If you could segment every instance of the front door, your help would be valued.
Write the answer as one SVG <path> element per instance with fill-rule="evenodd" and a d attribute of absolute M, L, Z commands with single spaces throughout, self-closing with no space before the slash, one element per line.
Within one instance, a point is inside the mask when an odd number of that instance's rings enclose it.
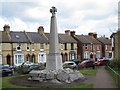
<path fill-rule="evenodd" d="M 7 54 L 7 64 L 11 65 L 11 60 L 9 59 L 11 59 L 9 54 L 8 56 Z"/>

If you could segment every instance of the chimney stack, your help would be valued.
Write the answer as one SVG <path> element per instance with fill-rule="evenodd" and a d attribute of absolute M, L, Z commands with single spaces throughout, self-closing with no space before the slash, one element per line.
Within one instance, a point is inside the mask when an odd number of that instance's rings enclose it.
<path fill-rule="evenodd" d="M 95 33 L 94 32 L 93 36 L 96 40 L 97 37 L 97 34 Z"/>
<path fill-rule="evenodd" d="M 43 26 L 39 26 L 38 31 L 38 33 L 43 34 L 44 33 L 44 29 Z"/>
<path fill-rule="evenodd" d="M 87 34 L 90 36 L 93 37 L 93 33 L 91 32 Z"/>
<path fill-rule="evenodd" d="M 95 33 L 90 32 L 90 33 L 87 34 L 93 38 L 97 38 L 97 34 Z"/>
<path fill-rule="evenodd" d="M 9 33 L 10 31 L 10 26 L 5 24 L 3 28 L 4 30 L 5 31 Z"/>
<path fill-rule="evenodd" d="M 70 32 L 72 37 L 73 36 L 75 35 L 75 31 L 72 31 Z"/>
<path fill-rule="evenodd" d="M 67 35 L 70 35 L 70 30 L 65 30 L 65 34 Z"/>

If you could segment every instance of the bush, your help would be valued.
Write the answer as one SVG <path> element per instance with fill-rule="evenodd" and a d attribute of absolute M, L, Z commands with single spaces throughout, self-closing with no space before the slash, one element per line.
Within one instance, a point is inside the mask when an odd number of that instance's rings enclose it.
<path fill-rule="evenodd" d="M 112 59 L 114 60 L 110 61 L 109 66 L 119 68 L 120 66 L 120 60 Z"/>
<path fill-rule="evenodd" d="M 46 67 L 46 63 L 40 63 L 39 62 L 38 67 L 31 68 L 31 66 L 23 65 L 19 65 L 21 66 L 16 67 L 15 71 L 20 74 L 26 74 L 30 72 L 32 70 L 44 70 Z"/>
<path fill-rule="evenodd" d="M 46 67 L 46 63 L 39 63 L 38 66 L 39 64 L 39 69 L 42 70 L 44 70 Z"/>
<path fill-rule="evenodd" d="M 16 67 L 15 71 L 20 74 L 24 74 L 28 73 L 29 67 L 30 66 L 25 65 L 21 65 L 17 67 Z"/>

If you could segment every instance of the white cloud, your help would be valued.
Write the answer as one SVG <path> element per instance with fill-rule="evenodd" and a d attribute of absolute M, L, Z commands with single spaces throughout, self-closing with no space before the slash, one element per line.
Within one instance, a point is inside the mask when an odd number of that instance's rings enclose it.
<path fill-rule="evenodd" d="M 2 23 L 0 22 L 0 30 L 3 25 L 7 23 L 7 24 L 10 24 L 11 25 L 11 28 L 12 30 L 26 30 L 30 31 L 36 31 L 39 26 L 39 25 L 43 25 L 45 29 L 46 32 L 49 32 L 49 27 L 50 27 L 50 17 L 51 15 L 49 11 L 50 7 L 56 6 L 58 10 L 58 12 L 57 12 L 58 32 L 62 33 L 61 32 L 64 33 L 64 30 L 68 29 L 75 30 L 77 34 L 87 34 L 89 32 L 93 31 L 93 32 L 97 32 L 99 34 L 106 34 L 107 36 L 109 36 L 109 34 L 111 34 L 111 33 L 108 28 L 111 28 L 114 29 L 114 28 L 117 28 L 117 9 L 118 9 L 118 0 L 26 0 L 26 1 L 22 0 L 21 1 L 15 1 L 18 2 L 17 4 L 19 4 L 19 10 L 18 10 L 18 8 L 14 7 L 14 5 L 10 6 L 11 4 L 10 4 L 9 7 L 7 5 L 6 8 L 8 8 L 8 11 L 11 10 L 11 7 L 12 7 L 12 10 L 14 8 L 14 11 L 10 12 L 7 14 L 7 12 L 5 14 L 12 15 L 10 17 L 6 17 L 4 16 L 4 18 L 3 18 L 1 16 L 0 21 L 2 21 Z M 29 4 L 24 4 L 24 2 L 28 2 Z M 24 10 L 20 10 L 22 5 L 22 9 L 24 8 Z M 105 30 L 105 32 L 101 32 L 101 30 Z M 14 0 L 8 0 L 14 2 Z M 23 3 L 19 3 L 19 2 L 23 2 Z M 26 6 L 29 5 L 29 7 Z M 27 7 L 27 8 L 24 8 L 24 7 Z M 4 13 L 5 11 L 3 10 Z M 33 6 L 32 4 L 34 4 Z M 19 11 L 21 11 L 20 13 Z M 6 2 L 6 1 L 3 1 Z M 18 5 L 15 5 L 18 6 Z"/>

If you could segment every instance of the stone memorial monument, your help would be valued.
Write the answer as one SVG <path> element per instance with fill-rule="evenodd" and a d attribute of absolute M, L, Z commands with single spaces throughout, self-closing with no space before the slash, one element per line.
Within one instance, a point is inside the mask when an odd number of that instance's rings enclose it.
<path fill-rule="evenodd" d="M 56 70 L 63 69 L 62 65 L 62 61 L 61 56 L 59 53 L 59 46 L 58 37 L 57 26 L 56 15 L 57 9 L 54 7 L 53 6 L 50 10 L 51 14 L 52 12 L 51 21 L 50 32 L 49 43 L 50 47 L 49 48 L 49 54 L 47 58 L 46 67 L 47 70 Z"/>
<path fill-rule="evenodd" d="M 63 69 L 61 55 L 59 53 L 59 44 L 58 39 L 57 26 L 56 15 L 57 9 L 54 7 L 53 6 L 50 10 L 50 11 L 52 14 L 51 19 L 50 34 L 50 39 L 49 37 L 50 41 L 49 54 L 48 53 L 46 64 L 46 69 L 44 70 L 33 70 L 29 73 L 29 77 L 28 80 L 36 80 L 42 82 L 48 82 L 46 81 L 53 83 L 51 82 L 60 83 L 70 83 L 76 80 L 83 79 L 84 79 L 84 77 L 79 71 L 70 69 L 69 68 L 65 69 Z"/>

